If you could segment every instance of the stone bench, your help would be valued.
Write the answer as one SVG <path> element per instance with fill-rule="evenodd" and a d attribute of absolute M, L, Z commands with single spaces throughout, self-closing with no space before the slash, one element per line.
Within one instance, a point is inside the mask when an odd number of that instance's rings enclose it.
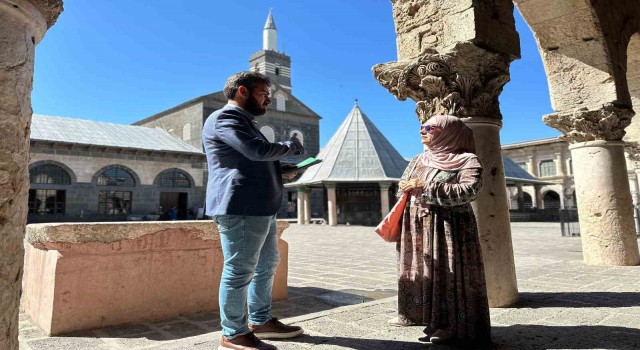
<path fill-rule="evenodd" d="M 210 221 L 171 221 L 163 222 L 72 223 L 31 224 L 27 226 L 27 239 L 23 283 L 23 303 L 26 314 L 50 336 L 123 324 L 165 319 L 184 314 L 218 310 L 218 289 L 222 272 L 223 258 L 217 227 Z M 276 272 L 273 291 L 273 301 L 287 299 L 288 245 L 281 237 L 282 232 L 290 225 L 286 222 L 278 222 L 278 244 L 281 260 Z"/>

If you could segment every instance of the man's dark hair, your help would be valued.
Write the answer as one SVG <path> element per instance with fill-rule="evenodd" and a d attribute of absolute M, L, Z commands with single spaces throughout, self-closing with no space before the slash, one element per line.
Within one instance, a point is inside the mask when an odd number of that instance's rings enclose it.
<path fill-rule="evenodd" d="M 264 74 L 257 72 L 247 71 L 243 71 L 230 76 L 227 80 L 223 91 L 226 98 L 231 100 L 234 99 L 239 87 L 243 86 L 251 91 L 259 84 L 266 84 L 267 86 L 271 86 L 271 81 L 269 77 Z"/>

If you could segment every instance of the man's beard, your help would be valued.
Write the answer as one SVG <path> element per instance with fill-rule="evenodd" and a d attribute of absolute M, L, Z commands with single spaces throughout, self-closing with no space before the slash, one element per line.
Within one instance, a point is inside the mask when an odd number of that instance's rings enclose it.
<path fill-rule="evenodd" d="M 253 95 L 250 95 L 246 102 L 245 107 L 244 109 L 250 113 L 255 116 L 260 116 L 266 113 L 266 107 L 262 107 L 257 100 Z"/>

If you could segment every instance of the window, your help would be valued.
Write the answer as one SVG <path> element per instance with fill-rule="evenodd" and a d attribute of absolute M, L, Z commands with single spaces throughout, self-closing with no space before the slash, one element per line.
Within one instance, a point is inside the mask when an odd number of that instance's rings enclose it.
<path fill-rule="evenodd" d="M 131 187 L 135 187 L 135 181 L 133 175 L 128 171 L 122 167 L 115 165 L 117 166 L 112 166 L 103 171 L 99 176 L 97 182 L 97 186 L 112 186 Z"/>
<path fill-rule="evenodd" d="M 275 68 L 275 75 L 280 75 L 280 67 L 278 64 Z"/>
<path fill-rule="evenodd" d="M 286 109 L 286 99 L 284 95 L 282 94 L 278 94 L 275 96 L 276 102 L 276 109 L 279 111 L 285 111 Z"/>
<path fill-rule="evenodd" d="M 292 138 L 295 136 L 300 142 L 300 143 L 304 145 L 304 137 L 302 132 L 294 129 L 294 130 L 291 131 L 289 136 Z"/>
<path fill-rule="evenodd" d="M 191 138 L 191 127 L 190 123 L 186 123 L 183 127 L 182 138 L 185 141 L 190 140 Z"/>
<path fill-rule="evenodd" d="M 275 138 L 275 134 L 274 129 L 269 126 L 264 126 L 260 128 L 260 131 L 265 137 L 269 142 L 274 142 Z"/>
<path fill-rule="evenodd" d="M 183 172 L 177 169 L 170 169 L 162 172 L 158 176 L 156 182 L 157 185 L 164 188 L 191 188 L 191 183 L 188 176 Z"/>
<path fill-rule="evenodd" d="M 540 177 L 545 177 L 554 176 L 557 174 L 556 171 L 556 165 L 554 160 L 545 160 L 540 162 Z"/>
<path fill-rule="evenodd" d="M 526 171 L 528 171 L 528 167 L 526 162 L 520 162 L 522 163 L 517 163 L 517 165 L 521 168 Z"/>
<path fill-rule="evenodd" d="M 100 191 L 99 194 L 98 213 L 104 215 L 108 215 L 131 214 L 131 204 L 132 192 L 128 191 Z"/>
<path fill-rule="evenodd" d="M 51 164 L 45 164 L 43 165 L 37 166 L 29 171 L 30 179 L 30 184 L 51 184 L 68 185 L 71 183 L 70 178 L 68 174 L 64 169 L 59 166 Z"/>
<path fill-rule="evenodd" d="M 31 189 L 29 192 L 28 206 L 29 210 L 28 214 L 45 215 L 61 215 L 65 214 L 66 190 L 49 190 Z"/>
<path fill-rule="evenodd" d="M 569 174 L 573 175 L 573 171 L 572 160 L 573 159 L 569 158 L 568 161 Z"/>

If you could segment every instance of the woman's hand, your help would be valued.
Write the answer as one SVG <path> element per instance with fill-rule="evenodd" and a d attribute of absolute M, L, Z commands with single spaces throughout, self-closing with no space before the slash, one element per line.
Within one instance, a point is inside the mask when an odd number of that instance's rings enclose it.
<path fill-rule="evenodd" d="M 398 185 L 399 185 L 400 190 L 404 192 L 408 192 L 414 189 L 419 188 L 423 188 L 425 184 L 425 182 L 421 179 L 413 178 L 415 179 L 405 180 L 401 180 Z"/>

